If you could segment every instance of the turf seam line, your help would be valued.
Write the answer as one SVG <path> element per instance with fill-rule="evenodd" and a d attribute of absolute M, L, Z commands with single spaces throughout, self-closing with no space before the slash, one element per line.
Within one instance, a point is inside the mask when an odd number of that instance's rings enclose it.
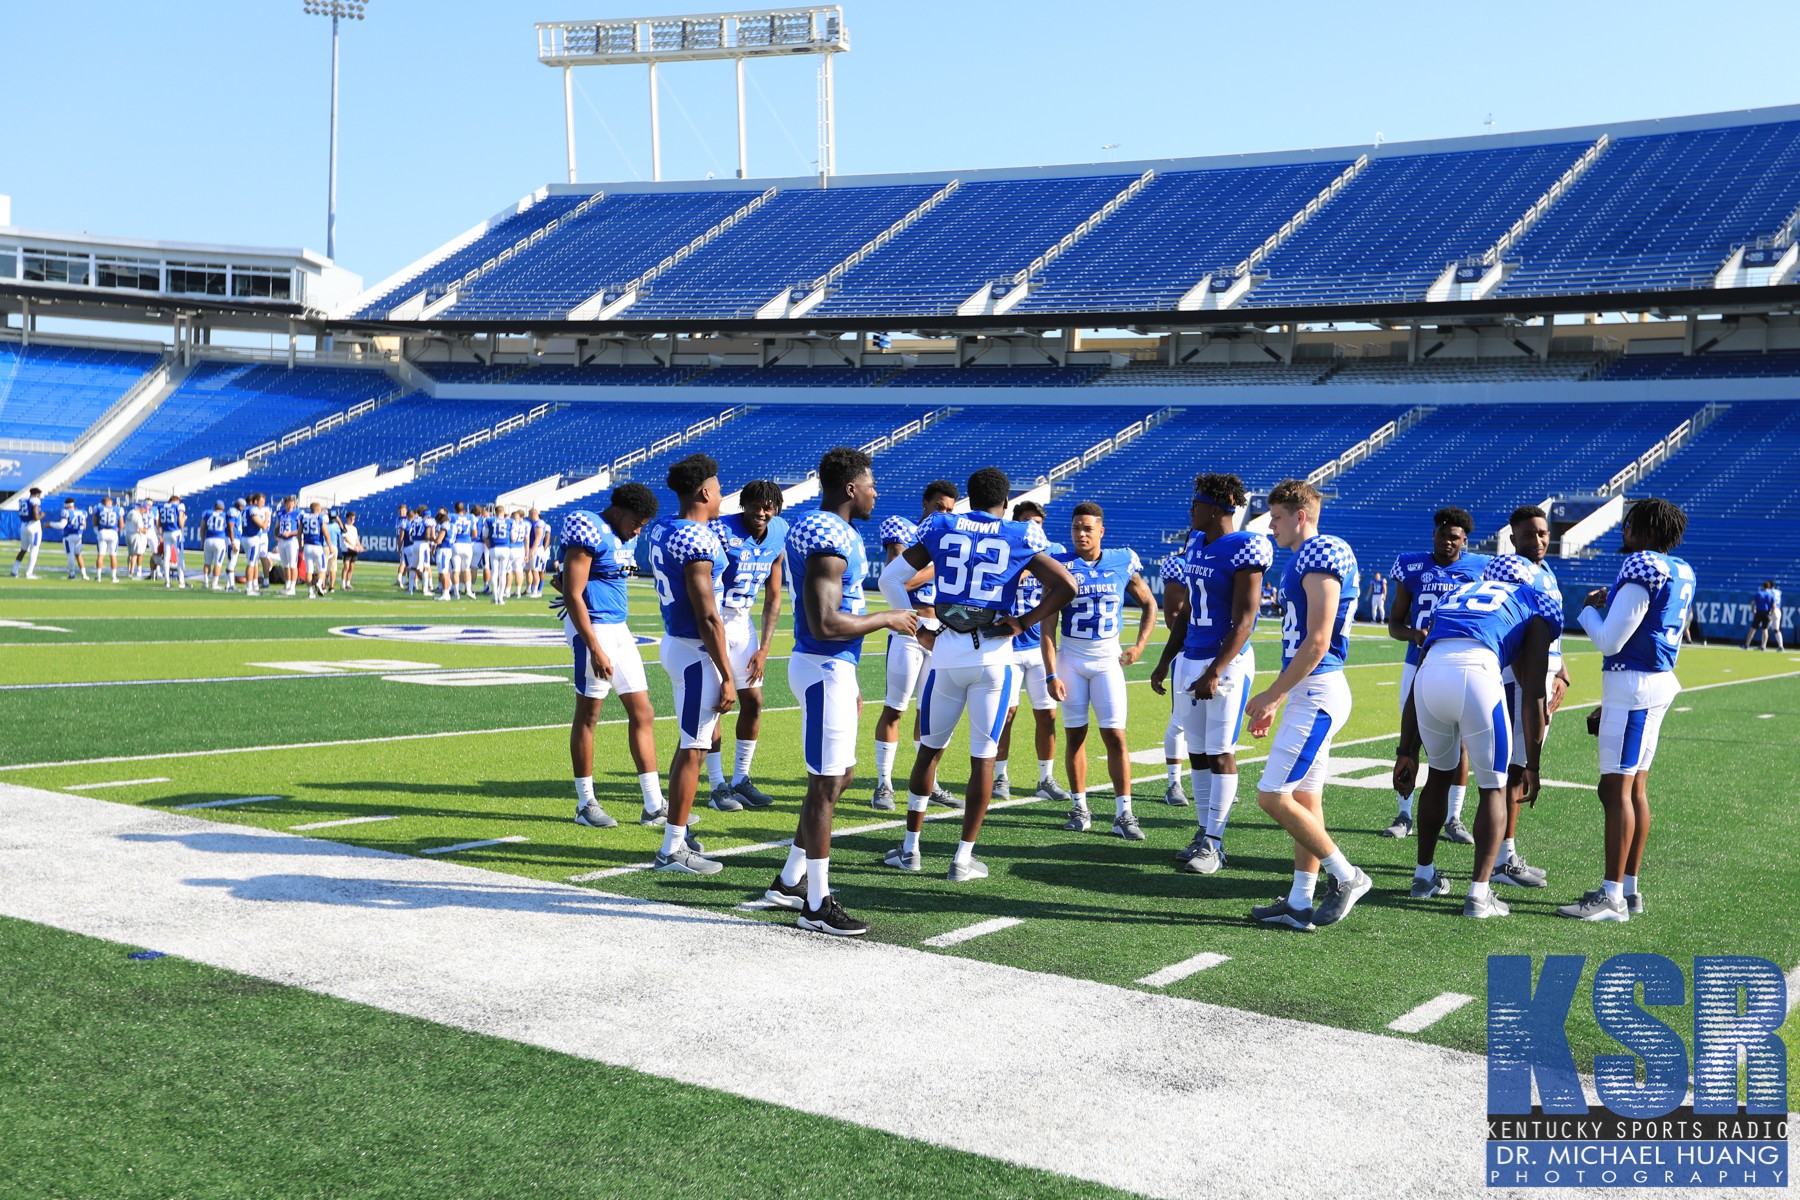
<path fill-rule="evenodd" d="M 173 806 L 175 811 L 180 811 L 224 807 L 259 802 L 284 800 L 288 797 L 277 795 L 257 795 L 184 804 Z"/>
<path fill-rule="evenodd" d="M 1203 952 L 1135 980 L 1140 985 L 1159 988 L 1165 987 L 1187 978 L 1192 975 L 1230 961 L 1230 956 L 1211 952 Z"/>
<path fill-rule="evenodd" d="M 442 854 L 502 844 L 527 842 L 530 838 L 526 835 L 509 835 L 496 838 L 475 840 L 437 847 L 423 848 L 420 853 L 428 855 Z"/>
<path fill-rule="evenodd" d="M 75 791 L 101 789 L 171 782 L 167 777 L 149 778 L 64 785 L 63 790 Z"/>
<path fill-rule="evenodd" d="M 1473 1001 L 1474 996 L 1453 992 L 1445 992 L 1387 1023 L 1387 1028 L 1403 1033 L 1419 1033 Z"/>
<path fill-rule="evenodd" d="M 290 832 L 340 827 L 396 820 L 398 816 L 388 815 L 373 815 L 298 824 L 287 827 Z"/>
<path fill-rule="evenodd" d="M 1012 917 L 996 917 L 924 939 L 921 945 L 936 948 L 946 948 L 1023 924 L 1023 919 Z"/>

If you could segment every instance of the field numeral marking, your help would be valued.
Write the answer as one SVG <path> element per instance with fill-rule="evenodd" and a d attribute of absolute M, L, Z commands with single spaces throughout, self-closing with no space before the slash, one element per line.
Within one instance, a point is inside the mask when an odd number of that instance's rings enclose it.
<path fill-rule="evenodd" d="M 1419 1033 L 1474 1000 L 1473 996 L 1458 993 L 1446 992 L 1426 1002 L 1388 1023 L 1387 1028 L 1404 1033 Z"/>

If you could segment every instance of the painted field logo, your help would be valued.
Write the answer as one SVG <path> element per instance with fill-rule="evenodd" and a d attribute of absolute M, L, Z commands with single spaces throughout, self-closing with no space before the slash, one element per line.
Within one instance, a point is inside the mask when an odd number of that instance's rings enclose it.
<path fill-rule="evenodd" d="M 562 629 L 554 627 L 424 624 L 401 625 L 363 625 L 336 627 L 330 631 L 339 636 L 398 642 L 562 649 L 567 645 Z M 650 644 L 652 639 L 637 635 L 638 644 Z"/>
<path fill-rule="evenodd" d="M 1598 1026 L 1629 1053 L 1596 1055 L 1591 1068 L 1601 1108 L 1589 1107 L 1565 1028 L 1587 960 L 1581 955 L 1547 955 L 1534 991 L 1530 956 L 1490 956 L 1488 982 L 1488 1114 L 1487 1184 L 1492 1187 L 1787 1187 L 1787 1048 L 1776 1032 L 1787 1018 L 1786 982 L 1779 967 L 1767 959 L 1743 956 L 1696 957 L 1693 962 L 1691 1083 L 1688 1049 L 1680 1033 L 1650 1010 L 1689 1007 L 1685 977 L 1679 964 L 1658 954 L 1613 955 L 1597 969 L 1592 983 L 1592 1010 Z"/>

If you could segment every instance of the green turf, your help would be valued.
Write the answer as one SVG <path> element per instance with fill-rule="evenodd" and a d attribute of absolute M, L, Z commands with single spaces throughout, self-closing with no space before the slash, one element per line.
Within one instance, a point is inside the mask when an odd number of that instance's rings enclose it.
<path fill-rule="evenodd" d="M 1600 832 L 1594 744 L 1578 707 L 1599 698 L 1598 657 L 1577 637 L 1568 643 L 1575 684 L 1545 752 L 1545 777 L 1576 786 L 1551 787 L 1523 823 L 1519 845 L 1553 880 L 1545 892 L 1507 892 L 1516 914 L 1504 922 L 1465 922 L 1457 915 L 1471 851 L 1445 845 L 1437 861 L 1457 882 L 1454 898 L 1419 903 L 1406 896 L 1416 844 L 1375 837 L 1394 812 L 1388 786 L 1401 646 L 1366 628 L 1352 647 L 1353 714 L 1338 744 L 1339 775 L 1327 789 L 1327 819 L 1349 856 L 1373 875 L 1377 888 L 1348 923 L 1307 937 L 1253 926 L 1246 910 L 1286 889 L 1291 845 L 1255 806 L 1256 764 L 1247 764 L 1228 842 L 1231 868 L 1209 879 L 1172 871 L 1171 854 L 1191 837 L 1193 810 L 1162 807 L 1160 765 L 1137 766 L 1137 808 L 1149 841 L 1130 845 L 1105 835 L 1110 798 L 1096 795 L 1094 832 L 1062 833 L 1063 814 L 1040 802 L 994 812 L 980 842 L 994 875 L 984 885 L 953 887 L 941 877 L 955 834 L 948 820 L 927 828 L 927 875 L 910 876 L 878 866 L 898 832 L 841 833 L 834 853 L 833 886 L 879 939 L 905 945 L 995 915 L 1026 922 L 947 952 L 1123 985 L 1204 951 L 1231 959 L 1169 987 L 1174 994 L 1371 1032 L 1444 991 L 1482 997 L 1488 953 L 1589 953 L 1594 964 L 1616 950 L 1653 950 L 1682 960 L 1698 953 L 1763 953 L 1789 967 L 1800 961 L 1800 924 L 1774 896 L 1797 820 L 1784 798 L 1794 790 L 1800 661 L 1709 646 L 1684 650 L 1680 676 L 1689 688 L 1779 674 L 1787 678 L 1688 692 L 1669 716 L 1652 786 L 1657 823 L 1643 882 L 1651 914 L 1624 927 L 1577 925 L 1549 914 L 1599 880 Z M 276 828 L 360 815 L 398 819 L 313 834 L 405 853 L 467 840 L 523 835 L 531 840 L 457 854 L 469 864 L 551 880 L 646 863 L 660 835 L 634 823 L 638 793 L 616 706 L 607 705 L 597 744 L 597 789 L 622 826 L 604 833 L 573 825 L 566 742 L 569 685 L 558 683 L 459 690 L 369 678 L 0 692 L 0 723 L 14 732 L 0 756 L 15 763 L 339 739 L 406 737 L 410 740 L 0 771 L 0 778 L 45 787 L 166 776 L 170 782 L 93 793 L 114 801 L 167 807 L 245 795 L 278 795 L 278 801 L 195 812 L 211 820 Z M 755 777 L 778 802 L 769 812 L 705 813 L 696 830 L 714 850 L 789 838 L 804 785 L 793 702 L 780 661 L 772 662 Z M 728 908 L 760 895 L 782 854 L 772 850 L 724 858 L 726 871 L 708 880 L 630 872 L 591 882 L 597 889 Z M 1150 692 L 1143 663 L 1131 669 L 1129 747 L 1159 759 L 1167 701 Z M 1484 1006 L 1472 1003 L 1416 1037 L 1471 1051 L 1484 1047 Z M 859 782 L 836 822 L 841 831 L 883 820 L 866 806 L 871 767 L 866 749 Z M 872 651 L 862 666 L 864 748 L 880 705 L 883 661 Z M 417 622 L 458 606 L 386 599 L 381 608 Z M 1023 794 L 1036 757 L 1022 729 L 1011 762 Z M 1582 1055 L 1609 1048 L 1589 1018 L 1571 1025 Z M 953 787 L 967 776 L 966 741 L 952 743 L 943 776 Z M 1278 658 L 1267 624 L 1257 646 L 1265 683 Z M 660 713 L 670 711 L 667 680 L 651 666 L 652 696 Z M 328 657 L 317 642 L 295 642 L 293 658 Z M 150 718 L 166 697 L 180 697 L 177 717 Z M 197 603 L 262 609 L 240 598 L 202 597 Z M 509 620 L 549 622 L 547 613 L 507 609 Z M 392 643 L 358 643 L 360 654 L 387 657 Z M 667 719 L 658 726 L 664 767 L 671 747 Z M 98 726 L 101 740 L 70 735 Z M 256 659 L 286 656 L 255 646 Z M 1246 739 L 1245 758 L 1266 752 Z"/>
<path fill-rule="evenodd" d="M 737 1196 L 884 1197 L 900 1195 L 1067 1196 L 1123 1195 L 1108 1188 L 344 1001 L 173 958 L 132 962 L 128 947 L 0 917 L 0 1023 L 7 1031 L 8 1052 L 0 1056 L 0 1189 L 9 1197 L 158 1197 Z"/>

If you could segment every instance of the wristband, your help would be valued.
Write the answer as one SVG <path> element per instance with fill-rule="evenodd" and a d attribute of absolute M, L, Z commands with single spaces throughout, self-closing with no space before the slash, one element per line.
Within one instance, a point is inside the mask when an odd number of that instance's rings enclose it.
<path fill-rule="evenodd" d="M 920 619 L 918 627 L 923 630 L 935 634 L 940 632 L 943 627 L 943 623 L 939 618 L 933 617 L 928 617 Z"/>
<path fill-rule="evenodd" d="M 1046 682 L 1053 681 L 1059 678 L 1057 674 L 1053 672 L 1046 674 Z"/>

